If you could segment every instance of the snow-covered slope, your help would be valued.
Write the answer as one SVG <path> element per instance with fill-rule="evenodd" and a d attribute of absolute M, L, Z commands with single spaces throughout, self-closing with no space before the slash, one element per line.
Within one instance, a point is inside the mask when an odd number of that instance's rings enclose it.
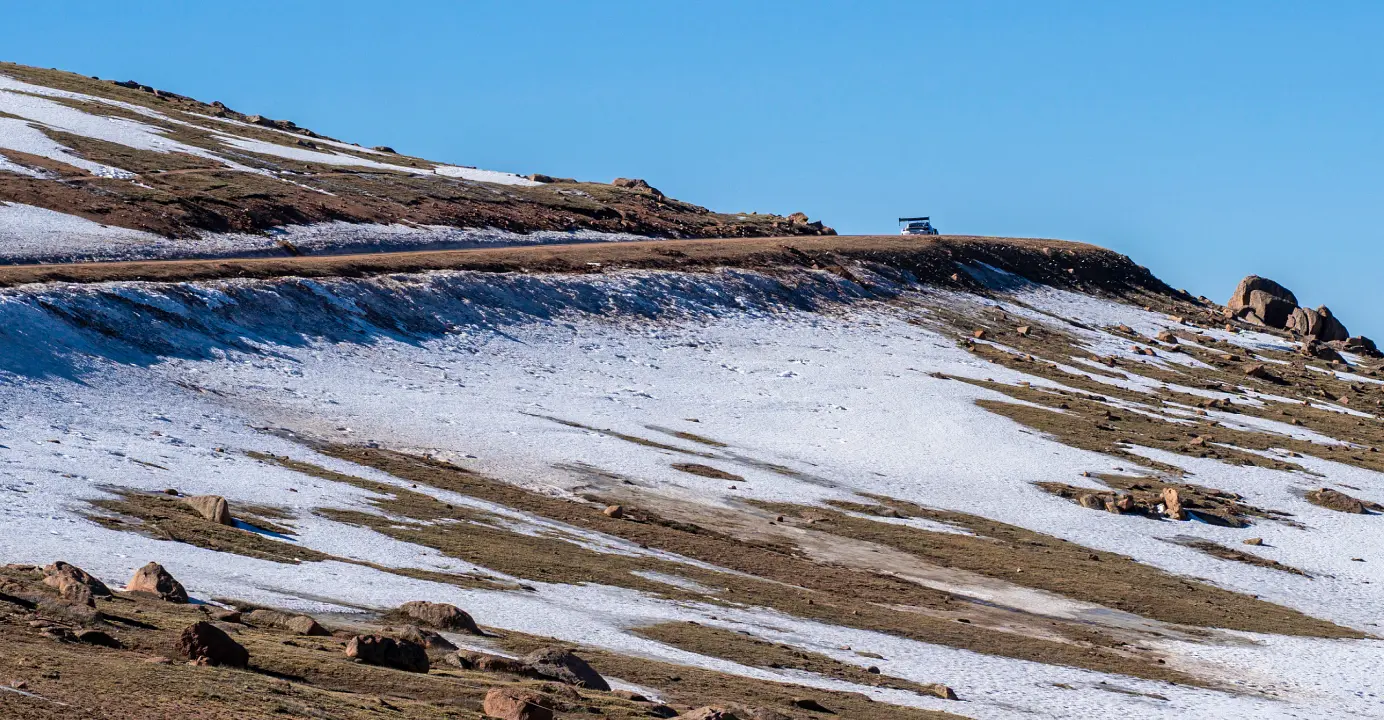
<path fill-rule="evenodd" d="M 1278 408 L 1304 408 L 1294 389 L 1207 384 L 1216 358 L 1193 349 L 1176 353 L 1150 339 L 1163 330 L 1188 334 L 1184 343 L 1284 358 L 1291 347 L 1277 336 L 1203 328 L 1122 302 L 1008 279 L 1002 292 L 978 294 L 920 286 L 879 266 L 855 265 L 847 273 L 806 270 L 723 270 L 715 273 L 621 272 L 576 276 L 448 272 L 360 279 L 30 286 L 0 296 L 0 559 L 41 564 L 64 558 L 116 584 L 150 559 L 164 563 L 198 599 L 233 598 L 314 612 L 383 609 L 416 598 L 456 603 L 485 625 L 743 677 L 866 693 L 876 701 L 982 717 L 1370 717 L 1384 712 L 1375 679 L 1384 668 L 1384 643 L 1373 638 L 1384 591 L 1378 515 L 1338 513 L 1307 502 L 1303 491 L 1327 484 L 1384 503 L 1384 481 L 1360 441 L 1309 415 L 1307 426 L 1270 418 Z M 375 448 L 457 465 L 537 498 L 568 499 L 597 515 L 607 498 L 748 540 L 791 542 L 816 563 L 883 574 L 957 597 L 974 619 L 959 638 L 919 628 L 911 637 L 843 614 L 832 620 L 796 615 L 785 605 L 728 600 L 718 585 L 756 574 L 679 550 L 390 472 L 340 449 Z M 1303 625 L 1251 632 L 1217 614 L 1171 622 L 1102 605 L 1077 587 L 964 563 L 948 565 L 879 541 L 831 534 L 831 524 L 794 524 L 782 506 L 828 510 L 883 498 L 937 512 L 938 518 L 858 515 L 873 526 L 983 540 L 982 521 L 1003 523 L 1186 580 L 1188 592 L 1229 591 L 1252 613 L 1296 612 Z M 441 525 L 380 507 L 382 492 L 340 480 L 345 477 L 427 495 L 485 517 L 482 522 L 522 537 L 554 538 L 582 551 L 657 565 L 627 582 L 540 579 L 489 567 L 421 539 Z M 232 507 L 273 506 L 292 535 L 270 540 L 332 557 L 294 565 L 157 537 L 119 508 L 120 498 L 165 490 L 226 496 Z M 1244 505 L 1291 513 L 1291 522 L 1255 518 L 1251 529 L 1093 512 L 1039 488 L 1038 482 L 1105 490 L 1097 476 L 1171 478 L 1237 494 Z M 737 661 L 649 639 L 638 628 L 685 619 L 742 633 L 916 682 L 948 684 L 963 702 Z M 1068 401 L 1053 417 L 1077 417 L 1079 399 L 1178 428 L 1212 419 L 1229 456 L 1213 457 L 1198 448 L 1125 444 L 1118 455 L 1063 441 L 1062 431 L 1029 426 L 995 407 L 1043 409 L 1059 390 Z M 1127 646 L 1129 655 L 1196 679 L 1192 686 L 1099 660 L 1030 659 L 963 633 L 1005 632 L 1066 646 L 1066 623 Z M 494 578 L 495 588 L 469 588 L 389 572 L 394 568 Z M 1298 572 L 1209 555 L 1188 540 L 1240 548 Z M 1378 427 L 1378 417 L 1357 402 L 1323 404 L 1323 413 Z M 1292 463 L 1244 465 L 1236 443 L 1260 442 L 1243 450 Z M 817 602 L 851 601 L 852 588 L 842 587 Z M 348 520 L 344 511 L 382 517 L 383 525 Z M 975 275 L 997 285 L 994 268 L 971 267 Z M 959 338 L 977 324 L 991 328 L 984 338 Z M 1185 403 L 1227 400 L 1209 411 Z M 661 577 L 672 597 L 649 590 Z"/>

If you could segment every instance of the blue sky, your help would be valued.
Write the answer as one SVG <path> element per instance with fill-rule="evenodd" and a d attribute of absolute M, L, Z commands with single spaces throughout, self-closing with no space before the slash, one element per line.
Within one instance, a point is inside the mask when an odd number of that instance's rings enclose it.
<path fill-rule="evenodd" d="M 1254 272 L 1286 283 L 1305 304 L 1329 304 L 1351 329 L 1384 340 L 1384 282 L 1384 2 L 873 2 L 248 2 L 196 3 L 19 2 L 6 4 L 0 38 L 2 59 L 143 83 L 296 123 L 333 136 L 450 162 L 603 181 L 619 176 L 639 176 L 677 197 L 727 211 L 806 212 L 846 233 L 894 232 L 898 215 L 929 214 L 943 232 L 1059 238 L 1095 243 L 1127 253 L 1176 286 L 1224 301 L 1240 276 Z"/>

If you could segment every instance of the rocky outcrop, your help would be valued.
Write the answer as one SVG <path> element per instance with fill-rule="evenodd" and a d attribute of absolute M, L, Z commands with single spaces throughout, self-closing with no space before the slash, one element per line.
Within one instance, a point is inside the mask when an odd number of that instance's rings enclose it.
<path fill-rule="evenodd" d="M 154 595 L 168 602 L 183 603 L 188 602 L 189 597 L 183 586 L 158 563 L 151 562 L 137 570 L 125 589 L 130 592 L 140 592 Z"/>
<path fill-rule="evenodd" d="M 1271 280 L 1253 274 L 1240 281 L 1227 305 L 1227 311 L 1232 315 L 1251 322 L 1272 327 L 1282 328 L 1298 302 L 1294 294 L 1286 288 Z"/>
<path fill-rule="evenodd" d="M 487 693 L 483 703 L 483 709 L 486 715 L 501 720 L 552 720 L 554 711 L 549 707 L 551 703 L 547 698 L 539 693 L 519 688 L 494 688 Z"/>
<path fill-rule="evenodd" d="M 532 652 L 524 658 L 524 663 L 539 675 L 572 685 L 602 691 L 609 691 L 610 687 L 606 680 L 587 663 L 569 650 L 558 648 L 544 648 Z"/>
<path fill-rule="evenodd" d="M 183 631 L 177 643 L 177 651 L 195 663 L 209 665 L 221 665 L 242 668 L 248 666 L 249 656 L 248 651 L 223 631 L 209 622 L 201 621 L 190 626 Z"/>
<path fill-rule="evenodd" d="M 1285 328 L 1301 336 L 1323 342 L 1344 341 L 1349 338 L 1349 333 L 1344 326 L 1332 313 L 1326 306 L 1321 306 L 1316 309 L 1297 307 L 1291 313 L 1286 323 Z"/>
<path fill-rule="evenodd" d="M 224 497 L 212 495 L 186 497 L 183 502 L 192 508 L 205 519 L 223 525 L 232 526 L 233 522 L 229 509 L 228 503 Z"/>
<path fill-rule="evenodd" d="M 427 673 L 431 665 L 425 650 L 421 645 L 405 640 L 374 634 L 353 637 L 348 643 L 345 652 L 346 656 L 367 664 L 393 668 L 410 672 Z"/>
<path fill-rule="evenodd" d="M 662 199 L 666 197 L 662 192 L 652 186 L 646 181 L 642 179 L 616 178 L 611 184 L 615 186 L 647 193 L 657 198 Z"/>
<path fill-rule="evenodd" d="M 463 632 L 475 635 L 484 635 L 470 615 L 454 605 L 424 601 L 410 601 L 387 613 L 387 617 L 411 620 L 415 624 L 450 631 Z"/>

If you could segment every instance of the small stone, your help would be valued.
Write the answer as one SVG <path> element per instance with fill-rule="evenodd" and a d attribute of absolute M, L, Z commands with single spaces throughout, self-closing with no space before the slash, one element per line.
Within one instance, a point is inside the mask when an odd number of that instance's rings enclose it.
<path fill-rule="evenodd" d="M 620 505 L 610 505 L 603 510 L 603 514 L 614 519 L 619 519 L 624 517 L 624 508 Z"/>
<path fill-rule="evenodd" d="M 1253 538 L 1249 538 L 1242 540 L 1243 544 L 1253 546 L 1261 546 L 1264 542 L 1262 538 L 1255 537 Z"/>

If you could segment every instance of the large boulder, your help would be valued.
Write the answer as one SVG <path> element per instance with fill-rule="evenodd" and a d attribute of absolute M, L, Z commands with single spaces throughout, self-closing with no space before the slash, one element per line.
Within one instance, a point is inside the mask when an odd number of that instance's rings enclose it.
<path fill-rule="evenodd" d="M 1272 280 L 1253 275 L 1244 278 L 1237 286 L 1227 305 L 1227 311 L 1237 317 L 1273 327 L 1282 328 L 1294 308 L 1298 307 L 1298 301 L 1293 293 Z"/>
<path fill-rule="evenodd" d="M 94 606 L 94 597 L 107 598 L 113 596 L 107 586 L 98 579 L 81 569 L 63 561 L 57 561 L 43 568 L 44 576 L 42 583 L 55 588 L 65 599 L 85 605 Z"/>
<path fill-rule="evenodd" d="M 249 656 L 248 651 L 215 625 L 205 621 L 200 621 L 186 628 L 180 636 L 177 645 L 178 651 L 190 660 L 199 664 L 220 665 L 243 668 L 248 665 Z"/>
<path fill-rule="evenodd" d="M 205 519 L 223 525 L 232 526 L 233 522 L 229 509 L 229 505 L 224 497 L 212 495 L 186 497 L 183 502 L 194 509 Z"/>
<path fill-rule="evenodd" d="M 297 615 L 269 609 L 257 609 L 242 617 L 244 621 L 252 625 L 288 630 L 301 635 L 314 636 L 330 636 L 331 632 L 324 628 L 312 617 L 305 615 Z"/>
<path fill-rule="evenodd" d="M 569 650 L 549 647 L 537 650 L 524 657 L 524 662 L 538 674 L 565 683 L 600 691 L 609 691 L 610 687 L 603 677 L 588 664 Z"/>
<path fill-rule="evenodd" d="M 643 192 L 648 193 L 656 197 L 661 199 L 665 197 L 664 193 L 653 187 L 646 181 L 642 179 L 616 178 L 612 183 L 614 186 Z"/>
<path fill-rule="evenodd" d="M 1293 310 L 1287 323 L 1286 328 L 1303 337 L 1323 342 L 1344 341 L 1349 340 L 1349 334 L 1343 324 L 1337 319 L 1325 305 L 1315 309 L 1299 307 Z"/>
<path fill-rule="evenodd" d="M 178 603 L 188 603 L 189 596 L 183 586 L 160 565 L 154 561 L 138 569 L 126 588 L 127 592 L 139 592 L 152 594 L 166 601 Z"/>
<path fill-rule="evenodd" d="M 348 643 L 345 652 L 347 657 L 369 664 L 413 672 L 427 673 L 431 665 L 426 652 L 421 645 L 405 640 L 400 640 L 376 634 L 353 637 Z"/>
<path fill-rule="evenodd" d="M 505 720 L 552 720 L 554 711 L 548 706 L 552 703 L 541 694 L 533 691 L 510 687 L 490 689 L 483 701 L 483 710 L 487 716 Z"/>
<path fill-rule="evenodd" d="M 456 651 L 457 647 L 436 631 L 412 625 L 407 625 L 393 633 L 396 637 L 418 644 L 430 650 L 447 651 Z"/>
<path fill-rule="evenodd" d="M 389 612 L 387 616 L 399 619 L 411 620 L 415 624 L 444 630 L 462 632 L 477 635 L 484 635 L 473 619 L 469 614 L 453 605 L 423 601 L 410 601 Z"/>

